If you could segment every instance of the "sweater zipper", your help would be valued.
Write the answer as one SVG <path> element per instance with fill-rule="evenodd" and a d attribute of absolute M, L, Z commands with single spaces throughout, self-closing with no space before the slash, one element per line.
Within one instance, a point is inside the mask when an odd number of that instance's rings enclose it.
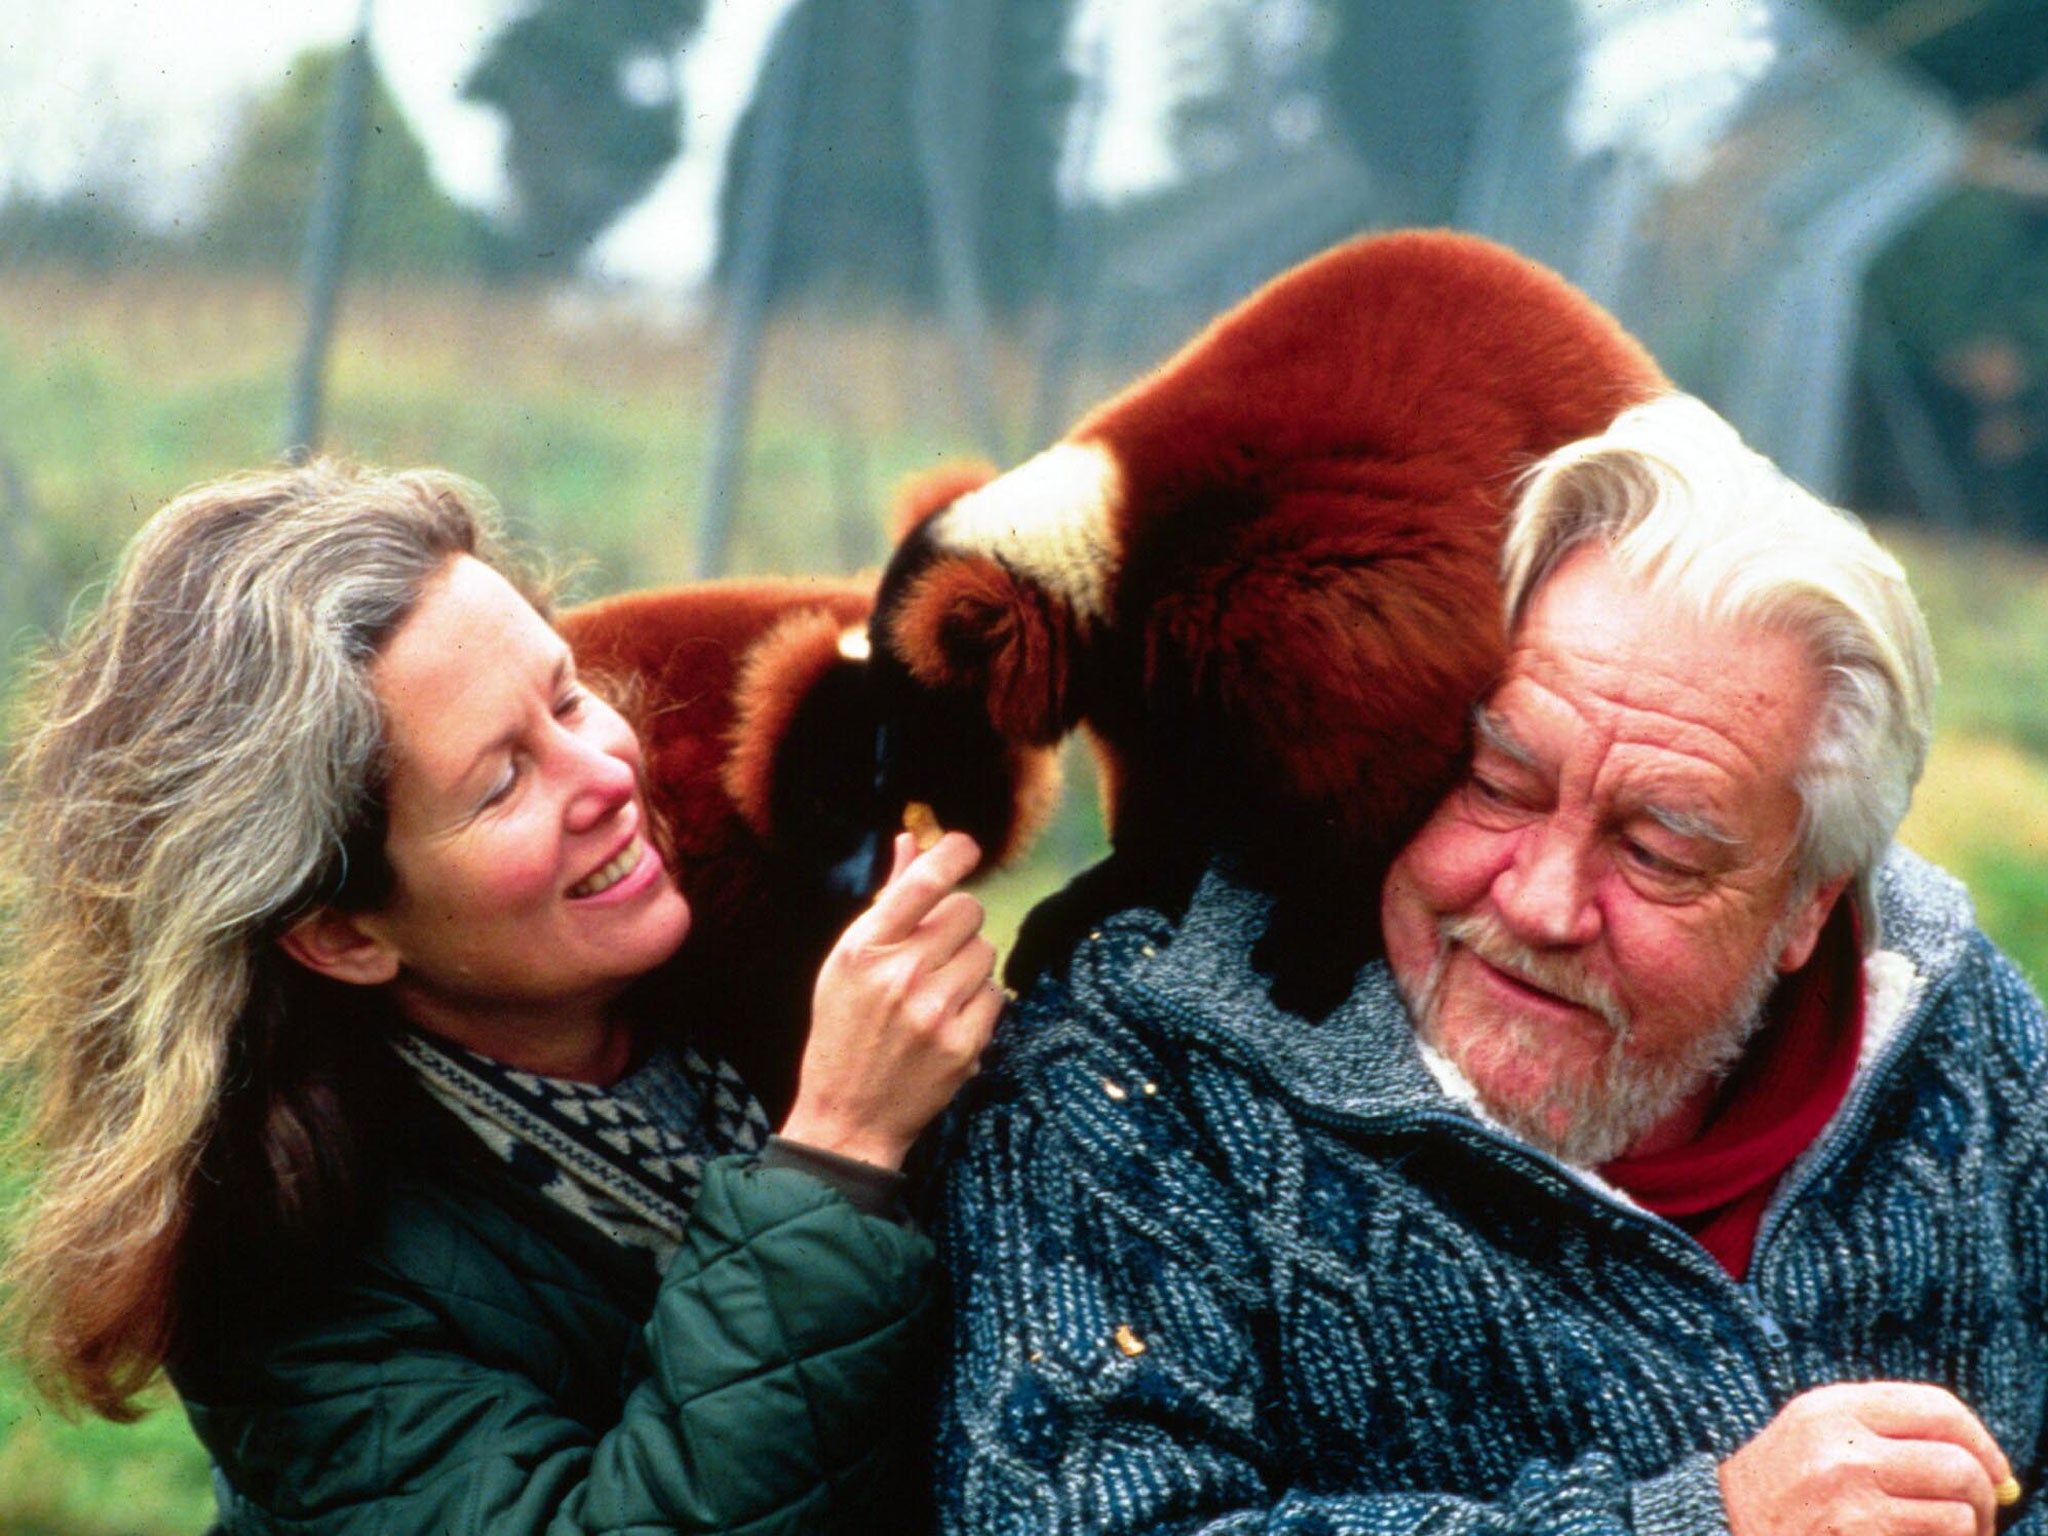
<path fill-rule="evenodd" d="M 1291 1102 L 1308 1119 L 1330 1128 L 1378 1133 L 1438 1129 L 1481 1146 L 1533 1184 L 1546 1189 L 1565 1202 L 1582 1201 L 1605 1216 L 1636 1224 L 1660 1251 L 1715 1294 L 1764 1347 L 1754 1352 L 1766 1377 L 1762 1386 L 1776 1400 L 1784 1400 L 1798 1387 L 1788 1368 L 1789 1337 L 1749 1284 L 1736 1280 L 1690 1235 L 1666 1219 L 1633 1204 L 1622 1202 L 1587 1184 L 1561 1162 L 1502 1133 L 1470 1115 L 1431 1109 L 1395 1110 L 1371 1117 L 1304 1100 L 1281 1084 L 1263 1062 L 1232 1050 L 1229 1056 L 1253 1074 L 1275 1096 Z M 1197 1014 L 1146 988 L 1147 1001 L 1169 1012 L 1199 1038 L 1213 1038 Z"/>
<path fill-rule="evenodd" d="M 1868 1066 L 1853 1078 L 1845 1102 L 1823 1134 L 1792 1165 L 1766 1203 L 1752 1250 L 1750 1274 L 1759 1275 L 1768 1243 L 1783 1224 L 1784 1214 L 1807 1189 L 1862 1140 L 1862 1134 L 1874 1112 L 1877 1095 L 1923 1027 L 1940 992 L 1945 994 L 1949 979 L 1944 977 L 1938 986 L 1929 985 Z"/>
<path fill-rule="evenodd" d="M 1779 1399 L 1797 1388 L 1788 1368 L 1789 1335 L 1752 1286 L 1731 1276 L 1695 1238 L 1671 1221 L 1630 1202 L 1621 1201 L 1582 1180 L 1567 1165 L 1496 1130 L 1475 1118 L 1428 1111 L 1418 1111 L 1389 1117 L 1385 1124 L 1403 1129 L 1434 1126 L 1482 1145 L 1534 1183 L 1547 1187 L 1562 1201 L 1598 1211 L 1603 1217 L 1638 1227 L 1658 1250 L 1725 1303 L 1729 1312 L 1763 1346 L 1754 1352 L 1763 1369 L 1765 1389 Z"/>

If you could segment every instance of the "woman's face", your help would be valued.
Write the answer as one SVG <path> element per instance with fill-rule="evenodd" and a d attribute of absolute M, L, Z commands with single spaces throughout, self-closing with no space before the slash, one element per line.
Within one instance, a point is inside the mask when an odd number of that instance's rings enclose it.
<path fill-rule="evenodd" d="M 388 960 L 398 1000 L 411 1021 L 490 1054 L 519 1055 L 505 1044 L 544 1035 L 555 1025 L 598 1018 L 628 983 L 672 955 L 687 931 L 690 910 L 652 844 L 638 782 L 640 746 L 624 719 L 578 684 L 568 646 L 502 576 L 466 555 L 451 561 L 370 668 L 392 752 L 387 849 L 396 878 L 393 899 L 354 923 Z"/>

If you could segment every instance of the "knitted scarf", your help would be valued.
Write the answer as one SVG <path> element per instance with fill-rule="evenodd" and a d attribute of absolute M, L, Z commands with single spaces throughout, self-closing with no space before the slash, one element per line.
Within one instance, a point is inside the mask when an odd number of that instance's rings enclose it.
<path fill-rule="evenodd" d="M 392 1036 L 393 1046 L 431 1095 L 473 1130 L 516 1176 L 622 1245 L 646 1254 L 661 1272 L 673 1257 L 699 1190 L 705 1161 L 722 1155 L 759 1152 L 771 1130 L 762 1107 L 731 1066 L 684 1046 L 677 1052 L 658 1050 L 633 1072 L 608 1087 L 521 1071 L 452 1043 L 407 1030 Z"/>

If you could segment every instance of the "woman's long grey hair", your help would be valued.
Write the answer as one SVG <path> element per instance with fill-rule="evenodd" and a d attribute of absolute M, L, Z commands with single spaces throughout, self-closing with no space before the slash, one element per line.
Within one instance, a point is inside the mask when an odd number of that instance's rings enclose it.
<path fill-rule="evenodd" d="M 275 1222 L 311 1221 L 348 1168 L 324 1118 L 332 1104 L 289 998 L 306 984 L 273 942 L 293 916 L 320 902 L 380 899 L 382 730 L 367 667 L 437 572 L 458 553 L 494 558 L 482 494 L 460 479 L 431 472 L 380 473 L 320 460 L 299 468 L 233 478 L 187 492 L 158 512 L 132 542 L 105 597 L 34 670 L 16 704 L 0 851 L 9 939 L 1 988 L 6 1064 L 34 1095 L 19 1138 L 34 1167 L 33 1190 L 15 1215 L 6 1274 L 14 1323 L 46 1389 L 119 1418 L 172 1349 L 181 1253 L 192 1228 L 203 1160 L 215 1186 L 214 1143 L 237 1093 L 249 1146 L 233 1162 Z"/>

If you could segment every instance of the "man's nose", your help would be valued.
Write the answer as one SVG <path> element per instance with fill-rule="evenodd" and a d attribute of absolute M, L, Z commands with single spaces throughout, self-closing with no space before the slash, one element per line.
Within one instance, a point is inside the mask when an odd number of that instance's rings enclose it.
<path fill-rule="evenodd" d="M 1526 830 L 1513 860 L 1496 878 L 1492 894 L 1498 913 L 1516 937 L 1535 948 L 1573 947 L 1588 943 L 1598 934 L 1600 921 L 1591 878 L 1589 839 L 1577 828 L 1546 821 Z"/>

